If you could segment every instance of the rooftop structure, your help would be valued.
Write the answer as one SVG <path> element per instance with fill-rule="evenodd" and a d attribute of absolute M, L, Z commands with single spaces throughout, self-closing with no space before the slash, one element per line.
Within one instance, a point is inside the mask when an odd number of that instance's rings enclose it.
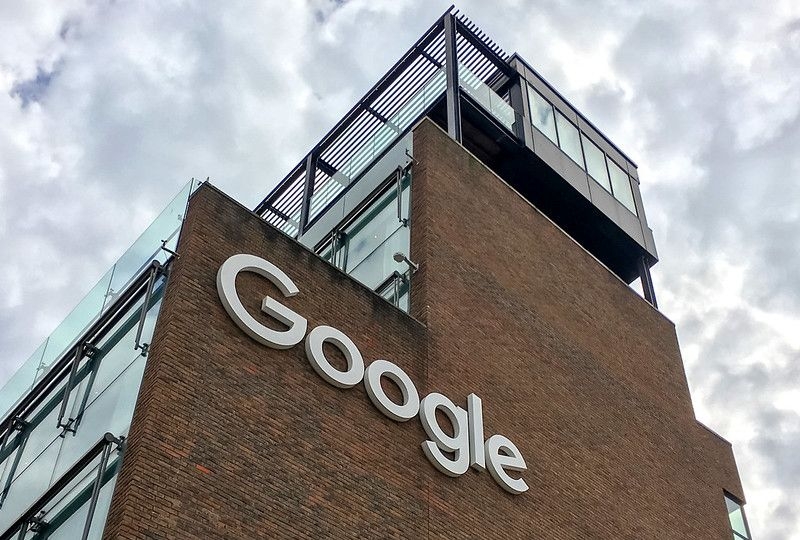
<path fill-rule="evenodd" d="M 517 54 L 507 55 L 464 16 L 447 12 L 430 28 L 368 93 L 344 116 L 255 209 L 265 220 L 312 247 L 386 177 L 386 171 L 410 164 L 410 143 L 400 143 L 421 117 L 428 116 L 627 283 L 640 278 L 645 296 L 654 306 L 656 301 L 649 268 L 658 261 L 654 240 L 646 220 L 635 163 L 617 147 Z"/>

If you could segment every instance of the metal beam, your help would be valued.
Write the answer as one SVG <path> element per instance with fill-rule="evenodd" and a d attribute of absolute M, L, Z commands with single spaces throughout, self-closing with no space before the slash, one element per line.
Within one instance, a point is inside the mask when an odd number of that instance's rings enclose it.
<path fill-rule="evenodd" d="M 399 127 L 377 111 L 370 106 L 365 106 L 365 110 L 373 116 L 388 126 L 397 133 L 401 132 L 400 131 Z"/>
<path fill-rule="evenodd" d="M 419 50 L 420 55 L 423 57 L 436 67 L 440 69 L 444 66 L 435 58 L 424 50 Z"/>
<path fill-rule="evenodd" d="M 314 153 L 309 153 L 306 159 L 304 178 L 304 182 L 303 195 L 301 203 L 301 210 L 299 226 L 298 237 L 302 236 L 306 229 L 308 223 L 310 210 L 310 204 L 314 189 L 314 184 L 316 168 L 316 157 Z"/>
<path fill-rule="evenodd" d="M 515 83 L 509 88 L 509 98 L 515 115 L 515 119 L 513 127 L 516 136 L 520 143 L 524 146 L 526 142 L 526 132 L 524 118 L 526 117 L 525 112 L 525 102 L 522 83 L 517 75 Z"/>
<path fill-rule="evenodd" d="M 322 158 L 317 158 L 317 165 L 318 169 L 328 176 L 333 177 L 338 171 L 338 170 Z"/>
<path fill-rule="evenodd" d="M 653 307 L 658 308 L 655 292 L 649 267 L 644 255 L 639 260 L 639 270 L 642 288 L 644 297 Z"/>
<path fill-rule="evenodd" d="M 457 29 L 461 36 L 474 46 L 483 56 L 489 60 L 502 72 L 509 77 L 513 75 L 515 70 L 494 50 L 489 46 L 471 29 L 461 21 L 457 21 Z"/>
<path fill-rule="evenodd" d="M 459 95 L 458 64 L 456 41 L 456 20 L 454 14 L 447 14 L 444 20 L 446 59 L 445 69 L 447 82 L 446 92 L 447 108 L 447 120 L 448 134 L 455 140 L 460 143 L 462 139 L 460 102 Z"/>

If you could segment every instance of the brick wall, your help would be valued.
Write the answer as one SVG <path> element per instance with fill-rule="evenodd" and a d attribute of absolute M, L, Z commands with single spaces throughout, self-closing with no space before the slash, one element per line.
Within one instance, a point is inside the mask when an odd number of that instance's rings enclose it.
<path fill-rule="evenodd" d="M 627 538 L 727 538 L 722 488 L 741 495 L 729 445 L 695 423 L 673 327 L 432 123 L 425 121 L 416 129 L 412 197 L 412 258 L 422 265 L 412 287 L 412 319 L 283 235 L 211 186 L 202 187 L 192 199 L 150 354 L 106 530 L 106 538 L 540 538 L 544 539 Z M 274 262 L 291 276 L 302 292 L 285 303 L 309 319 L 309 328 L 325 323 L 344 331 L 358 346 L 367 362 L 386 357 L 407 371 L 422 395 L 437 390 L 464 406 L 471 391 L 483 398 L 486 436 L 501 432 L 517 444 L 529 465 L 524 477 L 532 489 L 517 497 L 503 492 L 487 473 L 472 471 L 452 480 L 429 465 L 419 446 L 425 435 L 416 419 L 399 425 L 378 413 L 361 385 L 346 391 L 328 385 L 309 367 L 302 345 L 280 352 L 257 344 L 236 327 L 220 305 L 215 286 L 217 268 L 236 253 L 252 253 Z M 244 274 L 237 282 L 242 299 L 254 314 L 265 293 L 279 297 L 277 289 L 260 277 Z"/>

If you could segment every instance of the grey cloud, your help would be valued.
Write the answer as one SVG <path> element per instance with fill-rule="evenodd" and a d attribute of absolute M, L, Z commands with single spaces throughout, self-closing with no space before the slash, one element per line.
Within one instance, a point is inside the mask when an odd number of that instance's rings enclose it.
<path fill-rule="evenodd" d="M 0 18 L 14 23 L 0 39 L 0 133 L 0 286 L 6 291 L 0 316 L 0 371 L 23 359 L 104 271 L 187 179 L 206 176 L 249 206 L 256 203 L 448 6 L 446 2 L 313 1 L 308 3 L 260 4 L 61 3 L 40 20 L 35 4 L 0 9 Z M 639 164 L 645 203 L 662 259 L 654 273 L 663 311 L 677 323 L 684 351 L 694 351 L 686 366 L 701 419 L 733 441 L 749 500 L 748 511 L 758 540 L 799 538 L 800 472 L 791 456 L 800 452 L 797 424 L 800 405 L 774 401 L 800 385 L 798 352 L 779 329 L 770 327 L 758 314 L 778 314 L 800 324 L 798 173 L 800 140 L 800 12 L 783 15 L 764 3 L 510 2 L 499 4 L 470 0 L 458 6 L 510 52 L 516 49 Z M 609 62 L 603 69 L 569 62 L 583 57 Z"/>

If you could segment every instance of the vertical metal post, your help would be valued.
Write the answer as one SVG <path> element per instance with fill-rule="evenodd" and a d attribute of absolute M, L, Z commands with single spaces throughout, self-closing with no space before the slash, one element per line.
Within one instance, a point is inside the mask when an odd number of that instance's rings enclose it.
<path fill-rule="evenodd" d="M 639 259 L 639 270 L 642 288 L 645 299 L 656 308 L 658 307 L 655 292 L 649 267 L 644 256 Z"/>
<path fill-rule="evenodd" d="M 15 456 L 12 464 L 9 469 L 3 489 L 0 495 L 0 508 L 2 507 L 7 497 L 12 482 L 16 473 L 22 454 L 23 454 L 31 432 L 29 431 L 23 434 L 15 452 Z M 9 432 L 13 429 L 19 429 L 21 433 L 27 428 L 27 423 L 20 420 L 18 424 L 16 418 L 14 424 L 9 428 Z"/>
<path fill-rule="evenodd" d="M 461 117 L 459 93 L 458 62 L 456 44 L 456 17 L 451 13 L 445 16 L 444 26 L 445 30 L 445 41 L 446 61 L 445 59 L 447 116 L 448 133 L 450 137 L 460 143 L 462 139 L 461 124 Z"/>
<path fill-rule="evenodd" d="M 93 346 L 89 346 L 89 350 L 86 353 L 90 360 L 91 364 L 91 374 L 85 387 L 81 403 L 74 418 L 73 425 L 73 429 L 77 430 L 81 422 L 84 413 L 88 404 L 88 400 L 90 396 L 96 377 L 99 367 L 100 360 L 98 356 L 101 352 L 100 350 Z"/>
<path fill-rule="evenodd" d="M 306 230 L 310 216 L 310 205 L 314 190 L 314 183 L 316 168 L 316 156 L 310 152 L 306 159 L 303 194 L 301 205 L 301 211 L 299 225 L 298 238 L 302 236 Z"/>
<path fill-rule="evenodd" d="M 111 445 L 117 439 L 108 432 L 105 436 L 106 442 L 102 451 L 100 463 L 98 467 L 98 472 L 93 487 L 89 507 L 81 540 L 87 540 L 89 534 L 101 487 L 103 478 L 111 451 Z"/>
<path fill-rule="evenodd" d="M 403 172 L 402 167 L 398 166 L 395 172 L 396 178 L 396 191 L 397 217 L 399 222 L 403 223 L 404 221 L 402 214 L 402 182 Z"/>
<path fill-rule="evenodd" d="M 520 77 L 516 77 L 516 80 L 509 90 L 510 103 L 514 111 L 515 120 L 513 126 L 515 135 L 523 146 L 526 142 L 525 116 L 525 97 L 523 93 L 523 84 Z"/>
<path fill-rule="evenodd" d="M 338 247 L 339 234 L 338 229 L 335 228 L 331 233 L 331 252 L 330 261 L 335 267 L 339 268 L 338 253 Z"/>
<path fill-rule="evenodd" d="M 149 305 L 155 285 L 155 282 L 161 269 L 160 263 L 155 259 L 152 264 L 148 281 L 146 293 L 143 299 L 143 304 L 140 313 L 140 317 L 135 338 L 135 344 L 134 349 L 137 350 L 141 349 L 143 357 L 147 352 L 147 345 L 141 345 L 141 339 L 147 314 L 149 310 Z"/>
<path fill-rule="evenodd" d="M 62 401 L 57 422 L 57 428 L 67 428 L 69 431 L 69 422 L 65 424 L 63 421 L 75 377 L 77 372 L 78 366 L 83 355 L 84 347 L 84 342 L 80 342 L 75 346 L 73 360 L 69 376 L 65 384 Z"/>

